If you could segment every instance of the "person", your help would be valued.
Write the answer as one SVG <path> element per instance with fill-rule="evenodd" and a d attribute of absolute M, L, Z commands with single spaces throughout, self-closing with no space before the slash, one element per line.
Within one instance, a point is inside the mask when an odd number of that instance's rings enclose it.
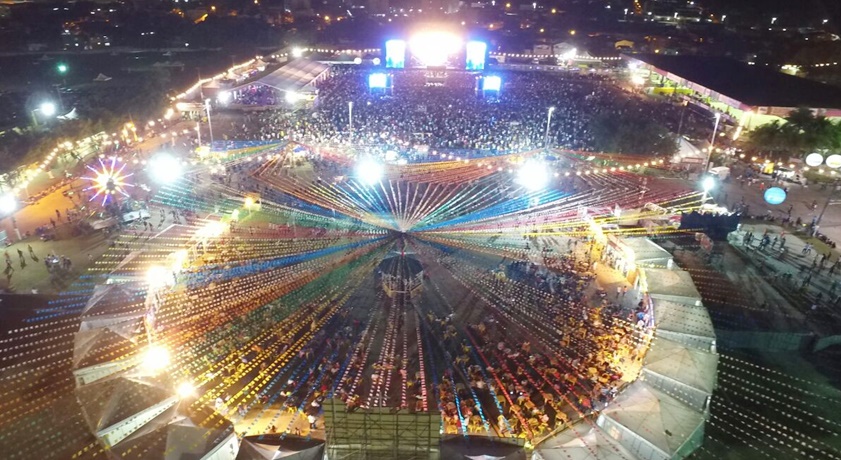
<path fill-rule="evenodd" d="M 37 261 L 37 258 L 31 245 L 32 244 L 27 244 L 28 252 L 33 261 Z"/>
<path fill-rule="evenodd" d="M 311 430 L 316 429 L 316 424 L 317 420 L 315 416 L 311 414 L 310 413 L 307 417 L 309 424 Z"/>

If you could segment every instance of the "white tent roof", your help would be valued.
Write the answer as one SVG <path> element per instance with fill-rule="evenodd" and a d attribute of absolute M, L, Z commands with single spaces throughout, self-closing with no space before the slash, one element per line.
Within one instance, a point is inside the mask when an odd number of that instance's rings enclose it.
<path fill-rule="evenodd" d="M 646 277 L 649 295 L 654 298 L 660 298 L 693 305 L 701 300 L 701 295 L 695 287 L 694 283 L 689 273 L 683 270 L 675 269 L 675 270 L 655 268 L 643 268 Z"/>
<path fill-rule="evenodd" d="M 713 325 L 708 312 L 706 308 L 702 306 L 696 306 L 673 302 L 666 300 L 656 299 L 654 302 L 654 311 L 655 325 L 659 331 L 665 331 L 707 338 L 714 340 L 716 336 L 714 330 Z"/>
<path fill-rule="evenodd" d="M 329 66 L 321 63 L 304 58 L 299 58 L 290 62 L 269 74 L 252 83 L 253 84 L 261 84 L 275 88 L 282 91 L 299 91 L 313 84 L 317 78 L 329 70 Z"/>
<path fill-rule="evenodd" d="M 665 266 L 672 257 L 670 253 L 655 243 L 644 237 L 638 237 L 634 238 L 617 238 L 618 242 L 633 251 L 635 257 L 634 259 L 637 264 L 646 264 L 661 265 Z"/>
<path fill-rule="evenodd" d="M 588 427 L 585 422 L 579 422 L 571 429 L 565 430 L 541 444 L 535 453 L 545 460 L 626 460 L 633 459 L 634 455 L 609 437 L 607 433 L 597 426 Z"/>
<path fill-rule="evenodd" d="M 678 400 L 654 388 L 643 381 L 637 380 L 623 391 L 601 414 L 604 415 L 635 433 L 639 437 L 664 452 L 672 454 L 676 453 L 690 437 L 700 425 L 705 422 L 704 415 L 692 409 Z"/>
<path fill-rule="evenodd" d="M 658 337 L 653 341 L 644 361 L 645 370 L 653 372 L 673 379 L 710 395 L 714 390 L 718 356 L 715 354 L 691 348 L 674 341 Z"/>

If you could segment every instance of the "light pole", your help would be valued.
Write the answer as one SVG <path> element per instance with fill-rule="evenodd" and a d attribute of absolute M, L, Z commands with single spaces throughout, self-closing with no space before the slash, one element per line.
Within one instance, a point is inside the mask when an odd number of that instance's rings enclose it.
<path fill-rule="evenodd" d="M 627 21 L 628 9 L 629 8 L 625 8 L 624 11 L 624 19 L 622 20 Z"/>
<path fill-rule="evenodd" d="M 707 176 L 703 178 L 702 184 L 703 192 L 701 202 L 702 207 L 708 198 L 709 193 L 715 186 L 715 180 L 711 176 Z"/>
<path fill-rule="evenodd" d="M 210 146 L 212 147 L 213 140 L 213 136 L 211 118 L 211 113 L 210 100 L 209 98 L 205 100 L 205 104 L 208 121 L 209 132 L 210 140 Z"/>
<path fill-rule="evenodd" d="M 56 105 L 51 102 L 43 102 L 36 108 L 31 111 L 33 121 L 36 127 L 38 126 L 38 119 L 35 112 L 40 112 L 44 117 L 49 118 L 55 115 L 57 110 Z"/>
<path fill-rule="evenodd" d="M 547 121 L 545 133 L 544 138 L 544 148 L 547 149 L 549 148 L 549 131 L 551 123 L 551 119 L 552 115 L 555 110 L 554 106 L 550 107 L 549 107 L 547 115 Z"/>
<path fill-rule="evenodd" d="M 718 127 L 721 118 L 721 114 L 717 112 L 715 115 L 715 123 L 713 133 L 710 142 L 709 150 L 708 150 L 704 166 L 703 172 L 707 172 L 711 158 L 713 150 Z"/>
<path fill-rule="evenodd" d="M 349 100 L 348 104 L 349 124 L 349 131 L 351 139 L 352 141 L 353 131 L 353 120 L 352 116 L 353 102 Z"/>

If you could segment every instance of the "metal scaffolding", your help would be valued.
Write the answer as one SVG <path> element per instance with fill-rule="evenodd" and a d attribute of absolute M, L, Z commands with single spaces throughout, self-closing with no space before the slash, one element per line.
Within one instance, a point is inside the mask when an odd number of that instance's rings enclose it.
<path fill-rule="evenodd" d="M 376 460 L 383 459 L 417 460 L 440 459 L 441 415 L 437 412 L 412 412 L 380 407 L 368 409 L 359 409 L 348 413 L 345 403 L 335 398 L 325 401 L 323 405 L 328 457 L 332 459 Z"/>

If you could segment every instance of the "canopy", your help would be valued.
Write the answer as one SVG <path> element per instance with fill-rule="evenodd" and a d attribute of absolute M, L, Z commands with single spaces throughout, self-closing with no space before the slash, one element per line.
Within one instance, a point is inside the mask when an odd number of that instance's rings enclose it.
<path fill-rule="evenodd" d="M 674 302 L 692 305 L 700 305 L 701 296 L 695 286 L 690 274 L 685 271 L 677 269 L 673 270 L 668 269 L 650 268 L 645 268 L 640 271 L 644 274 L 647 285 L 647 291 L 650 297 L 657 299 L 662 299 Z"/>
<path fill-rule="evenodd" d="M 290 435 L 274 434 L 261 435 L 245 436 L 242 440 L 236 460 L 273 460 L 277 459 L 292 460 L 321 460 L 324 455 L 324 441 Z"/>
<path fill-rule="evenodd" d="M 581 421 L 571 428 L 563 431 L 543 442 L 535 452 L 535 459 L 550 460 L 627 460 L 635 457 L 629 451 L 610 438 L 607 433 L 597 426 L 587 426 L 592 421 Z"/>
<path fill-rule="evenodd" d="M 507 438 L 490 438 L 486 436 L 452 436 L 441 441 L 441 459 L 482 460 L 526 460 L 526 455 L 522 445 L 515 440 Z"/>
<path fill-rule="evenodd" d="M 670 339 L 692 347 L 708 351 L 715 341 L 716 335 L 707 309 L 702 306 L 697 306 L 660 299 L 654 299 L 654 319 L 658 337 L 666 337 Z"/>
<path fill-rule="evenodd" d="M 681 395 L 681 400 L 696 410 L 703 412 L 706 408 L 708 399 L 712 394 L 716 384 L 716 374 L 718 363 L 718 355 L 709 351 L 700 350 L 662 337 L 657 337 L 652 343 L 651 348 L 646 355 L 643 370 L 646 382 L 658 389 L 674 395 Z"/>
<path fill-rule="evenodd" d="M 308 87 L 312 87 L 320 77 L 326 74 L 329 70 L 329 66 L 321 63 L 304 58 L 300 58 L 292 61 L 272 72 L 249 84 L 260 84 L 272 87 L 278 90 L 283 91 L 301 92 Z"/>
<path fill-rule="evenodd" d="M 631 431 L 637 439 L 642 440 L 668 457 L 674 457 L 687 442 L 691 441 L 699 428 L 704 424 L 705 420 L 703 413 L 694 410 L 679 400 L 653 387 L 646 382 L 638 380 L 623 391 L 602 413 L 598 424 L 609 433 L 613 428 Z M 623 445 L 638 445 L 639 441 L 627 440 Z"/>

